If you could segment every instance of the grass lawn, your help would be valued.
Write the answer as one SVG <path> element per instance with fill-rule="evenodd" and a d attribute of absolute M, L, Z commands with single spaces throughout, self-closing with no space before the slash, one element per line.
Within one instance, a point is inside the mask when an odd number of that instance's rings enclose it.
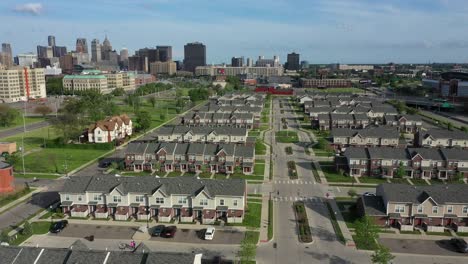
<path fill-rule="evenodd" d="M 51 223 L 49 222 L 42 221 L 40 222 L 32 222 L 31 225 L 33 235 L 39 235 L 48 233 L 50 228 Z M 19 245 L 28 239 L 31 235 L 24 235 L 19 232 L 16 239 L 10 242 L 10 245 L 15 245 L 15 246 Z"/>
<path fill-rule="evenodd" d="M 468 237 L 468 232 L 457 232 L 457 235 L 460 236 L 464 237 Z"/>
<path fill-rule="evenodd" d="M 273 236 L 273 219 L 274 221 L 273 212 L 273 201 L 271 200 L 269 200 L 268 217 L 268 240 L 271 240 Z"/>
<path fill-rule="evenodd" d="M 430 180 L 431 184 L 445 184 L 445 182 L 443 180 L 439 179 L 432 179 Z"/>
<path fill-rule="evenodd" d="M 211 173 L 207 172 L 202 172 L 204 173 L 200 173 L 199 176 L 201 178 L 210 178 L 211 177 Z"/>
<path fill-rule="evenodd" d="M 260 227 L 261 219 L 261 212 L 262 206 L 261 204 L 253 203 L 247 203 L 247 207 L 244 218 L 243 225 L 249 227 L 259 228 Z"/>
<path fill-rule="evenodd" d="M 354 224 L 357 219 L 359 219 L 359 217 L 356 206 L 356 201 L 354 200 L 348 200 L 346 201 L 336 201 L 337 204 L 346 224 L 348 228 L 355 228 Z"/>
<path fill-rule="evenodd" d="M 421 179 L 411 179 L 411 181 L 412 181 L 414 185 L 427 185 L 427 182 L 425 180 Z"/>
<path fill-rule="evenodd" d="M 393 183 L 405 184 L 409 184 L 410 183 L 406 180 L 408 179 L 402 178 L 392 178 L 391 181 Z"/>
<path fill-rule="evenodd" d="M 299 138 L 298 137 L 297 132 L 293 131 L 277 131 L 275 134 L 276 140 L 277 142 L 282 143 L 295 143 L 299 142 Z"/>
<path fill-rule="evenodd" d="M 31 174 L 25 173 L 27 174 L 22 174 L 21 172 L 17 172 L 14 174 L 15 178 L 22 178 L 31 179 L 35 178 L 40 179 L 56 179 L 60 177 L 60 175 L 50 174 Z"/>
<path fill-rule="evenodd" d="M 431 235 L 446 236 L 452 236 L 450 232 L 447 230 L 443 231 L 445 232 L 426 232 L 427 235 Z"/>
<path fill-rule="evenodd" d="M 265 164 L 263 163 L 256 163 L 254 166 L 254 173 L 252 174 L 257 175 L 264 177 L 263 176 L 265 173 Z"/>
<path fill-rule="evenodd" d="M 255 154 L 258 155 L 265 155 L 266 153 L 266 147 L 262 140 L 258 139 L 257 139 L 255 143 Z"/>
<path fill-rule="evenodd" d="M 366 250 L 376 250 L 378 245 L 376 241 L 372 241 L 372 240 L 368 242 L 366 241 L 361 241 L 356 237 L 358 236 L 354 235 L 352 237 L 355 243 L 357 249 Z"/>
<path fill-rule="evenodd" d="M 360 177 L 359 180 L 361 183 L 374 183 L 376 184 L 387 183 L 387 179 L 383 178 L 369 177 Z"/>
<path fill-rule="evenodd" d="M 321 166 L 323 172 L 328 182 L 355 182 L 354 177 L 344 176 L 340 174 L 336 171 L 335 167 L 329 166 Z"/>
<path fill-rule="evenodd" d="M 344 244 L 346 242 L 342 232 L 337 222 L 335 214 L 333 210 L 328 202 L 326 202 L 326 205 L 330 216 L 330 220 L 333 227 L 335 231 L 336 237 L 337 235 L 338 240 Z"/>
<path fill-rule="evenodd" d="M 232 174 L 230 177 L 230 179 L 243 179 L 247 180 L 262 181 L 264 180 L 264 176 L 251 175 L 237 174 Z"/>
<path fill-rule="evenodd" d="M 18 115 L 15 119 L 11 125 L 7 126 L 0 126 L 0 131 L 23 126 L 23 120 L 22 115 Z M 40 116 L 36 117 L 25 117 L 25 121 L 26 125 L 35 123 L 40 122 L 46 120 L 42 117 L 38 117 Z"/>
<path fill-rule="evenodd" d="M 227 177 L 227 175 L 225 174 L 216 173 L 214 176 L 214 179 L 226 179 Z"/>
<path fill-rule="evenodd" d="M 99 157 L 110 150 L 79 149 L 55 149 L 43 149 L 39 151 L 30 153 L 24 157 L 25 163 L 25 168 L 27 172 L 59 173 L 65 173 L 71 171 L 88 162 Z"/>
<path fill-rule="evenodd" d="M 260 233 L 255 231 L 246 231 L 245 234 L 244 240 L 247 244 L 248 243 L 256 245 L 258 242 Z"/>
<path fill-rule="evenodd" d="M 168 177 L 176 177 L 181 176 L 182 172 L 174 171 L 173 172 L 169 172 L 167 176 Z"/>
<path fill-rule="evenodd" d="M 260 131 L 255 130 L 254 132 L 253 130 L 249 132 L 248 135 L 250 137 L 256 137 L 260 136 Z"/>
<path fill-rule="evenodd" d="M 419 235 L 421 234 L 420 231 L 416 230 L 412 231 L 400 231 L 400 234 L 408 234 Z"/>
<path fill-rule="evenodd" d="M 144 172 L 121 172 L 121 175 L 124 176 L 148 176 L 152 173 L 150 172 L 142 171 Z"/>
<path fill-rule="evenodd" d="M 4 194 L 0 195 L 0 207 L 4 206 L 19 199 L 20 198 L 30 193 L 35 190 L 32 188 L 28 188 L 30 189 L 23 189 L 11 194 Z"/>
<path fill-rule="evenodd" d="M 264 195 L 260 194 L 248 194 L 248 196 L 255 197 L 260 197 L 260 198 Z"/>
<path fill-rule="evenodd" d="M 43 128 L 37 129 L 30 131 L 25 132 L 27 133 L 19 133 L 14 136 L 4 138 L 0 141 L 12 142 L 16 142 L 18 147 L 22 146 L 22 136 L 24 136 L 24 145 L 26 153 L 32 149 L 40 148 L 45 142 L 43 141 L 52 140 L 58 137 L 58 136 L 54 128 L 50 127 L 45 127 Z"/>

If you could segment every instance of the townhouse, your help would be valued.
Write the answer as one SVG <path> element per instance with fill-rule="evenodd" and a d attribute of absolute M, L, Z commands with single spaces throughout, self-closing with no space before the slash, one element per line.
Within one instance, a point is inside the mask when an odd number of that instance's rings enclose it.
<path fill-rule="evenodd" d="M 196 143 L 194 142 L 203 143 L 240 143 L 245 144 L 247 141 L 248 132 L 246 127 L 235 127 L 223 126 L 217 127 L 201 126 L 191 127 L 178 125 L 180 126 L 165 126 L 160 128 L 151 135 L 155 141 L 162 142 L 179 142 Z"/>
<path fill-rule="evenodd" d="M 107 143 L 111 142 L 115 140 L 121 140 L 128 136 L 132 136 L 132 120 L 125 114 L 121 114 L 123 115 L 109 117 L 103 120 L 98 121 L 89 127 L 87 133 L 88 141 L 92 143 Z"/>
<path fill-rule="evenodd" d="M 422 126 L 422 119 L 420 116 L 416 115 L 385 115 L 384 118 L 384 125 L 392 127 L 396 127 L 400 132 L 407 133 L 411 133 L 413 134 L 421 130 Z"/>
<path fill-rule="evenodd" d="M 260 116 L 263 107 L 251 106 L 245 106 L 247 105 L 239 106 L 220 106 L 216 104 L 207 104 L 199 109 L 200 112 L 215 113 L 251 113 L 255 115 L 253 116 Z"/>
<path fill-rule="evenodd" d="M 468 133 L 456 130 L 452 131 L 444 129 L 430 129 L 426 131 L 419 131 L 415 136 L 415 142 L 417 142 L 418 146 L 425 147 L 445 147 L 449 148 L 454 147 L 468 148 Z"/>
<path fill-rule="evenodd" d="M 255 148 L 251 145 L 229 144 L 179 143 L 166 142 L 156 143 L 131 142 L 128 146 L 125 152 L 125 166 L 127 170 L 138 172 L 139 171 L 157 171 L 170 172 L 174 171 L 187 172 L 204 172 L 227 173 L 234 173 L 238 168 L 245 174 L 253 174 L 255 155 Z"/>
<path fill-rule="evenodd" d="M 368 116 L 364 114 L 341 114 L 327 113 L 325 114 L 319 114 L 316 119 L 311 120 L 312 127 L 322 130 L 331 130 L 337 128 L 361 129 L 365 128 L 370 124 L 370 120 Z"/>
<path fill-rule="evenodd" d="M 369 148 L 348 147 L 344 154 L 346 161 L 345 169 L 350 176 L 362 177 L 363 176 L 391 178 L 401 176 L 410 178 L 427 179 L 435 179 L 448 180 L 458 176 L 468 178 L 468 150 L 460 149 L 440 149 L 418 148 L 406 148 L 408 149 L 384 147 Z M 398 170 L 402 171 L 404 175 L 398 175 Z"/>
<path fill-rule="evenodd" d="M 373 197 L 363 196 L 358 199 L 357 207 L 361 215 L 367 215 L 375 219 L 378 224 L 382 226 L 391 226 L 399 228 L 402 230 L 412 230 L 419 228 L 431 232 L 442 232 L 446 229 L 452 229 L 457 232 L 468 232 L 468 198 L 466 194 L 468 191 L 468 185 L 459 184 L 422 186 L 415 186 L 404 184 L 382 184 L 376 187 L 376 196 Z"/>
<path fill-rule="evenodd" d="M 219 113 L 197 112 L 192 112 L 185 115 L 181 118 L 181 124 L 185 125 L 194 126 L 223 126 L 244 127 L 250 129 L 259 127 L 259 118 L 254 118 L 254 114 L 250 113 Z"/>
<path fill-rule="evenodd" d="M 198 179 L 194 177 L 184 177 L 162 178 L 152 176 L 130 177 L 107 176 L 87 176 L 71 177 L 65 181 L 63 189 L 59 193 L 63 212 L 73 217 L 86 217 L 90 216 L 100 219 L 112 218 L 116 220 L 127 221 L 130 217 L 139 220 L 148 220 L 152 218 L 159 222 L 197 222 L 205 224 L 211 224 L 218 220 L 222 220 L 228 223 L 242 223 L 246 205 L 246 182 L 242 179 L 217 180 L 207 179 Z"/>
<path fill-rule="evenodd" d="M 406 146 L 406 143 L 400 143 L 400 137 L 399 133 L 396 129 L 392 128 L 384 127 L 372 127 L 368 128 L 356 130 L 347 128 L 335 128 L 331 131 L 332 143 L 335 149 L 339 150 L 346 147 L 351 146 L 361 147 L 370 146 L 376 147 L 381 146 L 392 146 L 390 147 Z"/>
<path fill-rule="evenodd" d="M 307 109 L 309 115 L 312 119 L 316 119 L 319 114 L 335 113 L 338 114 L 363 114 L 367 115 L 371 119 L 382 119 L 386 115 L 396 115 L 398 114 L 395 108 L 391 106 L 378 106 L 366 107 L 358 105 L 354 106 L 349 106 L 327 107 L 328 106 L 320 107 L 311 107 Z"/>

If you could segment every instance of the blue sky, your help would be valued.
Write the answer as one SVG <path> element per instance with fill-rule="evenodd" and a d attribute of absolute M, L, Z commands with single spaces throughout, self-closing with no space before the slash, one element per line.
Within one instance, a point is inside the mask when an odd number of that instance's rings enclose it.
<path fill-rule="evenodd" d="M 102 41 L 106 33 L 115 49 L 128 47 L 132 55 L 135 49 L 160 45 L 172 45 L 175 59 L 183 59 L 183 45 L 188 42 L 199 41 L 207 45 L 207 63 L 229 62 L 232 56 L 242 56 L 255 58 L 260 55 L 271 57 L 278 54 L 284 62 L 287 53 L 294 51 L 301 54 L 301 58 L 312 63 L 379 63 L 394 62 L 407 63 L 446 62 L 468 62 L 468 1 L 464 0 L 252 0 L 84 0 L 77 1 L 65 0 L 33 0 L 25 1 L 1 0 L 0 5 L 0 24 L 9 26 L 0 26 L 0 42 L 11 42 L 14 53 L 36 51 L 36 45 L 45 45 L 49 34 L 56 35 L 57 45 L 65 45 L 74 49 L 76 37 L 86 37 L 89 44 L 94 37 Z"/>

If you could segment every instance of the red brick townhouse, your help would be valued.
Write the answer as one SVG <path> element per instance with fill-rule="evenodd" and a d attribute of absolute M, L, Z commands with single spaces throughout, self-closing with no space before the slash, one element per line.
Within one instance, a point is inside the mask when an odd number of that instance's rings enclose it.
<path fill-rule="evenodd" d="M 440 184 L 428 186 L 415 186 L 404 184 L 382 184 L 376 187 L 376 196 L 363 196 L 358 199 L 357 208 L 361 215 L 367 215 L 374 218 L 379 225 L 397 227 L 403 230 L 412 230 L 416 228 L 420 228 L 426 231 L 437 232 L 442 232 L 446 229 L 452 229 L 457 232 L 468 232 L 468 226 L 468 186 L 463 184 L 452 184 L 444 185 Z"/>
<path fill-rule="evenodd" d="M 246 182 L 242 179 L 217 180 L 207 179 L 198 179 L 194 177 L 181 177 L 159 178 L 152 176 L 130 177 L 107 176 L 79 176 L 71 177 L 65 181 L 63 189 L 59 192 L 62 210 L 73 217 L 84 217 L 91 216 L 98 219 L 104 219 L 111 218 L 124 221 L 131 217 L 138 220 L 148 220 L 152 218 L 160 222 L 168 222 L 172 221 L 183 222 L 199 222 L 205 224 L 211 224 L 218 220 L 222 220 L 228 223 L 242 223 L 246 206 Z"/>

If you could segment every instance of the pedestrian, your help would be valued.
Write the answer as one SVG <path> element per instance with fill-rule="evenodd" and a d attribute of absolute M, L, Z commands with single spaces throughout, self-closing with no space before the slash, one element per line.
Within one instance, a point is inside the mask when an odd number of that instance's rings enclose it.
<path fill-rule="evenodd" d="M 133 239 L 130 243 L 130 247 L 133 249 L 135 249 L 136 244 L 134 240 Z"/>

